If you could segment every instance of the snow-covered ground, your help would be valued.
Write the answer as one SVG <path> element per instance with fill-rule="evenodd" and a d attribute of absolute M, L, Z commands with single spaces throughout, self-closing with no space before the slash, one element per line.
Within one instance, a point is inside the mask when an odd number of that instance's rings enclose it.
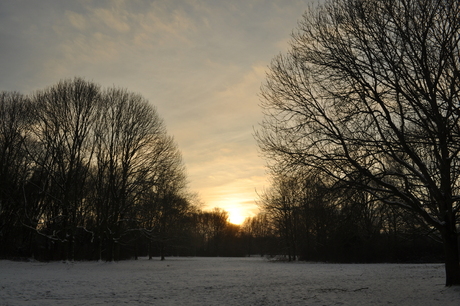
<path fill-rule="evenodd" d="M 195 305 L 419 305 L 460 305 L 460 287 L 444 287 L 444 268 L 442 264 L 340 264 L 271 262 L 264 258 L 168 258 L 164 261 L 143 259 L 113 263 L 98 262 L 52 263 L 0 261 L 0 305 Z"/>

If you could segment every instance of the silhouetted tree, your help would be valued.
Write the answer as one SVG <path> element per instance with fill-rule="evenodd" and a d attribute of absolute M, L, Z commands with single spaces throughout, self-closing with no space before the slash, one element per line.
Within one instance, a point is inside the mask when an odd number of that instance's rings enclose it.
<path fill-rule="evenodd" d="M 258 215 L 251 217 L 246 218 L 241 228 L 243 241 L 245 245 L 245 251 L 246 255 L 257 254 L 263 256 L 267 254 L 272 255 L 276 253 L 277 247 L 277 237 L 274 232 L 275 232 L 275 228 L 270 221 L 270 215 L 265 211 L 261 211 Z"/>
<path fill-rule="evenodd" d="M 151 243 L 153 241 L 159 245 L 161 259 L 164 260 L 167 246 L 172 245 L 181 244 L 179 237 L 186 236 L 187 223 L 186 218 L 192 206 L 191 201 L 191 195 L 186 192 L 187 180 L 186 182 L 185 170 L 180 153 L 173 142 L 172 138 L 165 138 L 161 144 L 162 146 L 161 154 L 158 154 L 158 161 L 155 169 L 154 186 L 154 194 L 153 201 L 144 207 L 143 211 L 153 216 L 146 221 L 151 223 L 147 226 L 143 227 L 151 230 L 149 238 Z"/>
<path fill-rule="evenodd" d="M 460 2 L 456 0 L 369 0 L 332 0 L 306 12 L 292 38 L 290 51 L 273 59 L 262 93 L 262 105 L 265 115 L 261 130 L 257 135 L 261 149 L 267 158 L 284 165 L 304 165 L 321 170 L 336 180 L 367 192 L 386 205 L 395 206 L 412 212 L 439 234 L 444 246 L 447 285 L 460 284 L 460 273 L 458 235 L 459 211 L 460 114 L 458 110 L 460 90 Z"/>
<path fill-rule="evenodd" d="M 79 78 L 72 80 L 65 80 L 52 87 L 36 93 L 33 98 L 34 109 L 31 128 L 32 134 L 37 146 L 29 150 L 34 161 L 46 175 L 44 179 L 50 182 L 45 201 L 47 206 L 43 216 L 48 234 L 61 243 L 60 254 L 61 259 L 74 259 L 75 243 L 75 238 L 77 227 L 82 226 L 85 212 L 85 188 L 94 150 L 94 144 L 92 134 L 92 129 L 97 117 L 100 95 L 99 86 Z"/>
<path fill-rule="evenodd" d="M 196 210 L 190 214 L 191 226 L 191 236 L 192 246 L 194 250 L 194 255 L 209 256 L 242 256 L 247 255 L 244 245 L 245 233 L 241 226 L 233 224 L 228 221 L 228 212 L 220 208 L 214 208 L 212 211 L 206 211 Z"/>
<path fill-rule="evenodd" d="M 22 95 L 16 92 L 1 92 L 0 95 L 0 243 L 1 247 L 0 256 L 26 256 L 31 255 L 25 252 L 25 244 L 30 244 L 31 236 L 27 229 L 23 228 L 22 224 L 25 212 L 24 208 L 25 204 L 23 195 L 24 185 L 28 178 L 31 162 L 25 149 L 25 143 L 27 139 L 28 123 L 30 115 L 30 101 Z M 32 217 L 30 219 L 36 219 L 36 216 Z"/>
<path fill-rule="evenodd" d="M 228 212 L 220 208 L 215 208 L 210 212 L 209 221 L 209 227 L 211 235 L 210 242 L 212 250 L 211 254 L 218 256 L 222 256 L 221 252 L 222 250 L 222 246 L 224 242 L 224 236 L 225 230 L 228 224 L 228 216 L 229 218 Z"/>
<path fill-rule="evenodd" d="M 130 93 L 123 89 L 112 88 L 107 90 L 103 93 L 101 118 L 95 132 L 96 138 L 96 160 L 95 183 L 94 208 L 96 212 L 97 235 L 99 240 L 100 250 L 105 247 L 108 260 L 118 259 L 119 248 L 126 230 L 138 230 L 141 226 L 144 232 L 149 231 L 149 242 L 152 237 L 154 228 L 158 229 L 160 220 L 164 220 L 173 218 L 171 211 L 181 213 L 177 208 L 183 201 L 176 200 L 184 193 L 185 185 L 185 174 L 180 155 L 171 137 L 167 136 L 164 124 L 153 107 L 143 98 L 139 95 Z M 168 222 L 164 221 L 162 225 L 164 234 L 164 228 Z"/>
<path fill-rule="evenodd" d="M 297 185 L 298 181 L 295 177 L 278 176 L 276 179 L 276 183 L 272 184 L 271 189 L 263 194 L 261 198 L 263 209 L 267 211 L 279 232 L 279 234 L 282 239 L 287 256 L 289 261 L 294 260 L 298 254 L 297 249 L 298 245 L 299 225 L 300 210 L 302 205 L 301 198 L 298 193 L 302 191 Z"/>
<path fill-rule="evenodd" d="M 187 189 L 185 170 L 180 153 L 172 137 L 168 136 L 163 122 L 154 108 L 141 96 L 122 89 L 113 88 L 102 90 L 98 85 L 79 78 L 62 81 L 44 90 L 35 92 L 30 99 L 16 93 L 0 93 L 0 241 L 6 245 L 0 252 L 0 256 L 33 256 L 39 259 L 98 259 L 115 260 L 137 255 L 144 249 L 142 243 L 149 243 L 153 240 L 163 247 L 186 235 L 184 230 L 188 212 L 191 207 L 191 196 Z"/>

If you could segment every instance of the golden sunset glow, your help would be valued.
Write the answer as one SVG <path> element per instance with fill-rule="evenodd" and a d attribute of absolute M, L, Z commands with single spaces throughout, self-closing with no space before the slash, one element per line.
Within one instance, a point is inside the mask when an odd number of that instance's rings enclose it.
<path fill-rule="evenodd" d="M 228 220 L 229 222 L 237 225 L 241 225 L 243 223 L 247 216 L 247 213 L 246 213 L 241 209 L 237 207 L 230 207 L 232 208 L 227 208 L 227 210 L 229 214 L 229 218 Z"/>
<path fill-rule="evenodd" d="M 264 161 L 259 157 L 253 131 L 262 118 L 258 95 L 267 67 L 273 56 L 287 49 L 290 34 L 305 7 L 305 2 L 295 1 L 287 5 L 281 0 L 265 2 L 256 0 L 205 1 L 141 0 L 137 1 L 79 1 L 60 2 L 51 9 L 39 9 L 41 2 L 6 1 L 2 7 L 2 17 L 0 21 L 2 47 L 0 89 L 25 93 L 54 84 L 62 79 L 78 76 L 95 82 L 103 87 L 121 87 L 140 94 L 156 107 L 159 114 L 164 120 L 169 135 L 173 136 L 182 154 L 187 171 L 190 190 L 198 195 L 205 211 L 218 207 L 228 211 L 231 223 L 240 224 L 247 217 L 255 215 L 258 211 L 256 190 L 262 190 L 267 183 Z"/>

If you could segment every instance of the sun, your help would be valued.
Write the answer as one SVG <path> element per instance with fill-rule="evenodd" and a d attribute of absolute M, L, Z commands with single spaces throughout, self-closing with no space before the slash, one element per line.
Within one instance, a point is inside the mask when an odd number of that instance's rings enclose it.
<path fill-rule="evenodd" d="M 245 220 L 247 216 L 246 216 L 240 208 L 236 207 L 233 207 L 225 209 L 228 211 L 229 216 L 228 221 L 233 224 L 237 225 L 241 225 Z"/>
<path fill-rule="evenodd" d="M 251 200 L 248 200 L 247 197 L 235 195 L 218 197 L 210 204 L 205 205 L 210 208 L 219 208 L 223 210 L 227 213 L 227 222 L 236 225 L 242 225 L 247 218 L 255 216 L 254 209 L 252 205 Z"/>
<path fill-rule="evenodd" d="M 240 225 L 245 221 L 246 217 L 238 214 L 229 214 L 229 218 L 228 221 L 233 224 L 238 225 Z"/>

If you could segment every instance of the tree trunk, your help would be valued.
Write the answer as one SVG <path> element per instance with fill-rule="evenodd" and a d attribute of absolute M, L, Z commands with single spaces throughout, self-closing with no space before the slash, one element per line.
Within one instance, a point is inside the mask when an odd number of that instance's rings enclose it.
<path fill-rule="evenodd" d="M 103 245 L 103 241 L 101 236 L 99 236 L 98 243 L 98 260 L 101 261 L 102 261 Z"/>
<path fill-rule="evenodd" d="M 148 247 L 148 254 L 149 260 L 151 260 L 153 256 L 152 255 L 152 243 L 150 239 L 149 238 Z"/>
<path fill-rule="evenodd" d="M 165 246 L 164 242 L 161 242 L 160 245 L 160 251 L 161 261 L 165 260 Z"/>
<path fill-rule="evenodd" d="M 458 239 L 457 235 L 455 231 L 447 231 L 441 235 L 443 235 L 443 244 L 445 256 L 446 286 L 460 285 L 460 275 L 459 248 Z"/>
<path fill-rule="evenodd" d="M 76 234 L 74 230 L 72 230 L 68 238 L 69 242 L 69 255 L 67 260 L 69 260 L 72 262 L 76 261 L 75 260 L 75 250 L 76 238 Z"/>

